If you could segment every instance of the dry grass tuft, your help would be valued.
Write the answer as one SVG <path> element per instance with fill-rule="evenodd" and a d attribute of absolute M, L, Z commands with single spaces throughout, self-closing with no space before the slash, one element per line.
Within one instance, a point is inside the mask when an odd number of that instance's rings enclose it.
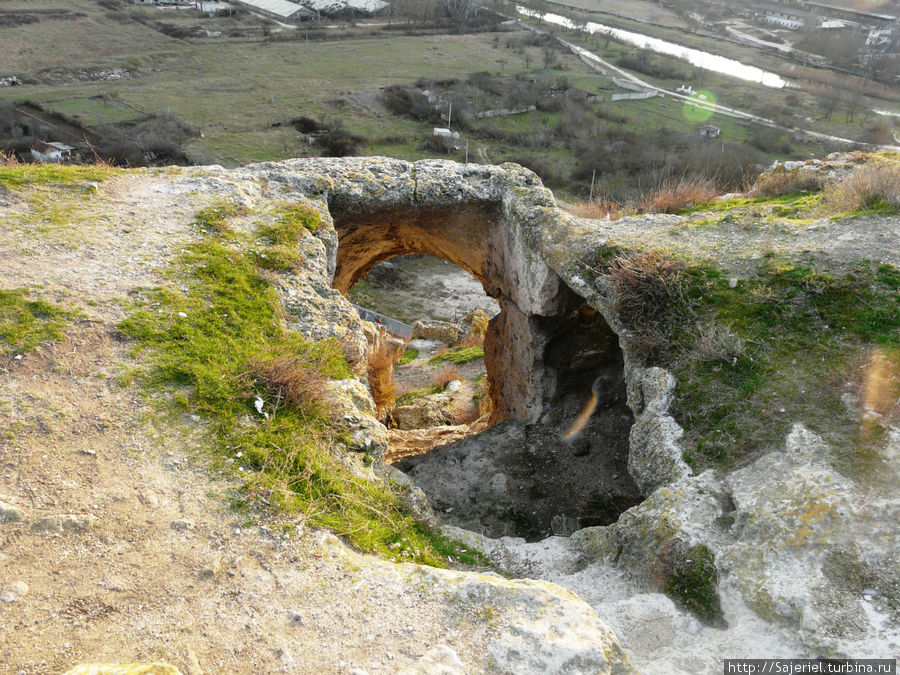
<path fill-rule="evenodd" d="M 654 251 L 617 257 L 611 264 L 607 271 L 610 283 L 616 292 L 616 310 L 619 318 L 628 329 L 632 348 L 647 353 L 652 353 L 668 346 L 672 327 L 677 316 L 686 305 L 683 288 L 685 283 L 684 264 L 668 258 Z"/>
<path fill-rule="evenodd" d="M 451 381 L 460 379 L 460 372 L 458 366 L 455 364 L 447 364 L 437 371 L 436 371 L 432 377 L 432 381 L 436 386 L 445 387 Z"/>
<path fill-rule="evenodd" d="M 573 203 L 568 207 L 568 211 L 573 215 L 582 218 L 600 220 L 617 220 L 630 214 L 623 204 L 603 197 L 599 197 L 591 201 L 581 201 Z"/>
<path fill-rule="evenodd" d="M 661 213 L 676 213 L 696 204 L 707 202 L 718 196 L 719 192 L 715 182 L 710 179 L 693 178 L 682 177 L 667 180 L 658 188 L 640 202 L 639 206 L 642 211 Z"/>
<path fill-rule="evenodd" d="M 749 195 L 774 197 L 803 192 L 819 192 L 823 186 L 823 180 L 820 174 L 813 171 L 797 169 L 789 170 L 780 169 L 760 175 L 749 191 Z"/>
<path fill-rule="evenodd" d="M 733 364 L 746 353 L 746 342 L 729 327 L 721 324 L 709 323 L 698 326 L 696 337 L 693 346 L 692 355 L 695 360 L 703 362 Z"/>
<path fill-rule="evenodd" d="M 471 332 L 453 346 L 455 347 L 465 347 L 484 346 L 484 333 L 477 333 Z M 448 349 L 443 349 L 442 353 L 447 353 Z"/>
<path fill-rule="evenodd" d="M 828 185 L 825 190 L 825 197 L 830 206 L 840 211 L 849 211 L 874 207 L 883 204 L 892 207 L 900 207 L 900 163 L 877 162 L 859 167 L 851 174 Z"/>
<path fill-rule="evenodd" d="M 310 413 L 328 410 L 328 377 L 324 375 L 311 363 L 295 356 L 281 356 L 255 361 L 251 364 L 252 374 L 269 399 L 275 402 L 276 408 L 286 405 Z"/>
<path fill-rule="evenodd" d="M 11 153 L 6 153 L 0 150 L 0 166 L 16 166 L 20 164 L 19 160 L 17 159 L 15 155 Z"/>
<path fill-rule="evenodd" d="M 393 406 L 397 396 L 397 386 L 393 376 L 394 360 L 395 354 L 388 342 L 380 336 L 373 345 L 368 346 L 368 371 L 369 389 L 375 403 L 377 417 L 383 421 Z"/>

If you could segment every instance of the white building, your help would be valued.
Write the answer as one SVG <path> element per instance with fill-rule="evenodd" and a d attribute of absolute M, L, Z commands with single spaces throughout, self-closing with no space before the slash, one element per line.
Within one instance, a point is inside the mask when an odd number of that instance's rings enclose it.
<path fill-rule="evenodd" d="M 62 163 L 74 159 L 74 147 L 58 142 L 46 142 L 39 140 L 35 140 L 32 144 L 30 148 L 32 156 L 36 161 L 41 162 Z"/>

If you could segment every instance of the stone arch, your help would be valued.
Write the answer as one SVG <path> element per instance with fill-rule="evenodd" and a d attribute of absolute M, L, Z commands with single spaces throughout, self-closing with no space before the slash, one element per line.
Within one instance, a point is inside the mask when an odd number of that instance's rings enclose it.
<path fill-rule="evenodd" d="M 333 287 L 345 293 L 379 262 L 401 254 L 424 253 L 445 259 L 470 272 L 499 303 L 502 312 L 492 320 L 485 342 L 485 360 L 494 400 L 494 421 L 511 418 L 534 422 L 547 412 L 557 381 L 545 362 L 545 351 L 560 327 L 559 320 L 570 311 L 574 295 L 523 239 L 525 233 L 505 206 L 517 187 L 544 190 L 532 173 L 519 170 L 511 181 L 508 170 L 424 161 L 413 164 L 391 161 L 379 163 L 379 179 L 389 187 L 380 193 L 365 196 L 356 190 L 338 189 L 328 194 L 328 206 L 338 238 Z M 389 178 L 385 174 L 384 163 L 391 170 Z"/>
<path fill-rule="evenodd" d="M 532 172 L 515 165 L 477 166 L 428 159 L 413 163 L 382 158 L 300 160 L 272 165 L 270 173 L 253 170 L 323 202 L 333 226 L 318 233 L 326 248 L 334 288 L 345 293 L 378 263 L 400 254 L 425 253 L 443 258 L 474 274 L 488 294 L 499 301 L 501 313 L 491 321 L 485 343 L 485 362 L 490 380 L 496 425 L 483 434 L 428 452 L 413 466 L 404 467 L 434 502 L 459 514 L 464 507 L 486 532 L 539 538 L 551 532 L 566 533 L 573 527 L 611 522 L 640 495 L 628 472 L 629 432 L 635 419 L 626 402 L 625 374 L 629 367 L 605 304 L 597 302 L 596 289 L 574 272 L 566 257 L 568 239 L 577 232 L 561 215 L 552 195 Z M 588 400 L 594 403 L 582 434 L 572 439 L 562 438 Z M 465 462 L 477 455 L 486 463 L 471 471 Z M 548 263 L 566 269 L 566 282 Z"/>

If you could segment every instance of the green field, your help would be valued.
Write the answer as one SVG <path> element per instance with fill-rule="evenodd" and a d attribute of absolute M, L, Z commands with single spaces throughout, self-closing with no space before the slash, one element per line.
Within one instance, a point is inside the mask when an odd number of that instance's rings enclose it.
<path fill-rule="evenodd" d="M 192 12 L 135 7 L 125 2 L 110 10 L 91 0 L 8 2 L 3 10 L 55 10 L 69 14 L 23 25 L 0 25 L 0 42 L 5 46 L 1 77 L 13 73 L 27 84 L 2 91 L 3 99 L 35 102 L 94 131 L 169 113 L 193 128 L 184 149 L 194 162 L 230 165 L 321 153 L 288 123 L 301 115 L 326 124 L 339 124 L 363 139 L 357 152 L 411 159 L 448 154 L 422 147 L 435 123 L 391 114 L 378 98 L 383 86 L 412 84 L 418 80 L 464 80 L 475 72 L 560 83 L 595 94 L 622 91 L 614 82 L 563 50 L 554 50 L 547 69 L 547 46 L 521 43 L 531 35 L 521 30 L 410 35 L 381 27 L 363 26 L 342 31 L 317 28 L 306 41 L 307 26 L 294 31 L 268 27 L 251 15 L 209 19 Z M 571 197 L 588 192 L 590 172 L 581 167 L 578 179 L 570 176 L 595 136 L 599 148 L 612 132 L 642 135 L 660 129 L 696 136 L 699 123 L 686 121 L 679 102 L 659 97 L 651 100 L 593 104 L 586 111 L 597 119 L 579 146 L 557 140 L 532 148 L 514 137 L 554 129 L 563 118 L 558 109 L 474 122 L 450 157 L 464 160 L 466 140 L 470 162 L 526 161 L 537 170 L 546 166 L 551 186 Z M 874 121 L 861 113 L 850 123 L 840 109 L 824 121 L 812 93 L 778 91 L 699 71 L 690 65 L 674 62 L 675 76 L 664 79 L 638 73 L 646 81 L 672 90 L 685 82 L 714 92 L 721 104 L 768 116 L 781 115 L 787 123 L 814 125 L 818 131 L 854 138 L 864 135 Z M 564 36 L 613 62 L 633 49 L 569 31 Z M 716 114 L 709 122 L 721 128 L 720 143 L 744 144 L 752 135 L 753 127 Z M 222 30 L 225 38 L 171 37 L 174 29 Z M 793 143 L 788 154 L 803 157 L 828 151 L 821 143 Z M 470 108 L 503 107 L 504 97 L 479 95 Z M 620 187 L 629 183 L 628 175 L 602 175 L 600 183 Z M 784 150 L 762 148 L 760 165 L 785 156 Z M 97 79 L 96 72 L 127 69 L 126 79 Z M 670 39 L 675 29 L 652 28 Z"/>

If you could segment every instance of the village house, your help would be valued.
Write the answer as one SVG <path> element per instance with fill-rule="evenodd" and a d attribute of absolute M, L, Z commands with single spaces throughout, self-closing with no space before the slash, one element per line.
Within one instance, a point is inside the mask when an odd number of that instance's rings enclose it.
<path fill-rule="evenodd" d="M 74 159 L 74 147 L 58 142 L 45 142 L 40 140 L 36 140 L 30 145 L 30 150 L 33 158 L 39 162 L 63 163 Z"/>

